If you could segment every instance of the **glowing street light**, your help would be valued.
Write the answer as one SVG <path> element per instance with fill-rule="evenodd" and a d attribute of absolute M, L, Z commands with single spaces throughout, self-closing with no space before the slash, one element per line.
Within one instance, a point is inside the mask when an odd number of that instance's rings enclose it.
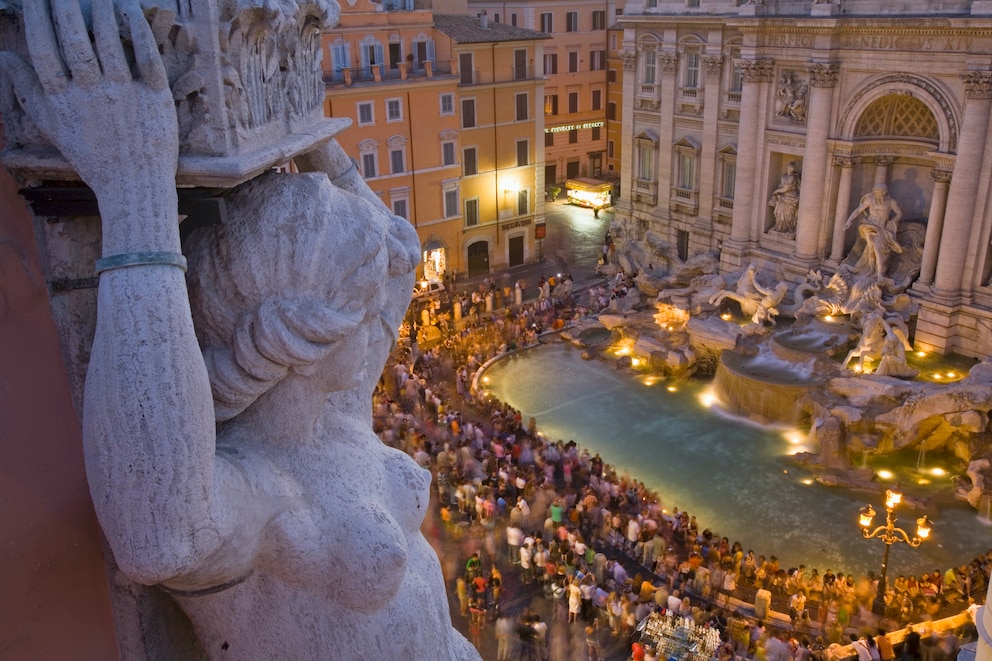
<path fill-rule="evenodd" d="M 859 510 L 859 524 L 862 530 L 862 534 L 865 539 L 877 538 L 881 540 L 885 546 L 878 588 L 872 604 L 872 612 L 880 616 L 884 614 L 887 570 L 890 549 L 893 543 L 903 542 L 914 548 L 919 546 L 928 539 L 933 526 L 926 515 L 917 520 L 917 530 L 915 536 L 910 537 L 908 533 L 902 529 L 895 526 L 896 518 L 893 511 L 901 502 L 903 493 L 897 486 L 886 490 L 885 498 L 886 522 L 873 530 L 869 530 L 876 512 L 870 503 Z"/>

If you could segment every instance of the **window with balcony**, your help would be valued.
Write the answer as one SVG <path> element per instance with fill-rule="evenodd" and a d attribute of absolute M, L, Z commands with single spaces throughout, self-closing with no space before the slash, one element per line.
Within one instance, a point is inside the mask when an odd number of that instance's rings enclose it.
<path fill-rule="evenodd" d="M 592 13 L 592 30 L 606 30 L 606 12 L 603 10 L 594 10 Z"/>
<path fill-rule="evenodd" d="M 460 84 L 465 85 L 470 85 L 474 83 L 474 62 L 472 53 L 459 53 L 459 66 Z"/>
<path fill-rule="evenodd" d="M 683 88 L 694 89 L 699 88 L 700 72 L 700 52 L 693 50 L 685 51 L 684 61 Z"/>
<path fill-rule="evenodd" d="M 645 131 L 634 138 L 634 143 L 636 159 L 634 165 L 636 175 L 635 179 L 640 182 L 637 187 L 643 190 L 651 190 L 655 184 L 656 162 L 659 149 L 659 141 L 652 131 Z"/>
<path fill-rule="evenodd" d="M 698 162 L 700 151 L 700 145 L 691 137 L 686 137 L 673 144 L 673 184 L 671 194 L 671 203 L 680 207 L 688 213 L 697 213 L 699 204 L 698 195 Z"/>
<path fill-rule="evenodd" d="M 461 103 L 462 117 L 462 128 L 472 128 L 476 127 L 476 112 L 475 99 L 463 99 Z"/>
<path fill-rule="evenodd" d="M 362 71 L 366 78 L 371 78 L 373 74 L 373 67 L 380 67 L 385 63 L 383 45 L 370 36 L 362 41 L 360 48 L 361 64 Z"/>
<path fill-rule="evenodd" d="M 351 67 L 350 57 L 351 51 L 347 42 L 339 37 L 331 44 L 330 53 L 331 51 L 331 69 L 332 81 L 342 81 L 344 78 L 344 70 Z"/>
<path fill-rule="evenodd" d="M 519 93 L 515 95 L 515 111 L 516 121 L 526 121 L 529 117 L 529 93 Z"/>
<path fill-rule="evenodd" d="M 417 70 L 423 70 L 425 67 L 425 63 L 430 62 L 433 64 L 435 59 L 435 45 L 433 39 L 417 39 L 412 42 L 412 52 L 414 55 L 414 68 Z"/>
<path fill-rule="evenodd" d="M 549 12 L 541 13 L 540 20 L 540 31 L 549 34 L 553 33 L 553 13 Z"/>
<path fill-rule="evenodd" d="M 717 187 L 718 193 L 713 212 L 714 219 L 721 220 L 728 223 L 732 219 L 736 184 L 736 163 L 737 153 L 735 145 L 729 145 L 717 152 L 718 162 L 718 178 Z"/>
<path fill-rule="evenodd" d="M 463 159 L 462 163 L 463 167 L 463 174 L 466 176 L 474 175 L 478 174 L 478 168 L 477 151 L 476 147 L 468 147 L 463 149 Z"/>
<path fill-rule="evenodd" d="M 579 92 L 568 92 L 568 113 L 577 113 L 579 110 Z"/>
<path fill-rule="evenodd" d="M 470 227 L 479 225 L 479 199 L 477 198 L 465 200 L 465 215 L 464 213 L 465 226 Z"/>
<path fill-rule="evenodd" d="M 566 13 L 566 32 L 578 32 L 578 12 L 571 11 Z"/>
<path fill-rule="evenodd" d="M 558 65 L 557 67 L 558 59 L 556 53 L 544 53 L 544 71 L 545 75 L 553 75 L 558 73 Z"/>
<path fill-rule="evenodd" d="M 657 66 L 657 60 L 655 50 L 647 50 L 643 52 L 641 75 L 641 82 L 646 85 L 654 85 L 656 82 Z"/>
<path fill-rule="evenodd" d="M 525 139 L 516 141 L 516 163 L 518 167 L 529 165 L 529 140 Z"/>

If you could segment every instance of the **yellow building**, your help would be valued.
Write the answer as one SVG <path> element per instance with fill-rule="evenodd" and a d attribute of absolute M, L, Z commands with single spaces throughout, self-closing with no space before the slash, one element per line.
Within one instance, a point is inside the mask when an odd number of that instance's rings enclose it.
<path fill-rule="evenodd" d="M 608 78 L 609 51 L 618 52 L 617 37 L 610 43 L 610 29 L 622 13 L 623 1 L 607 0 L 513 0 L 509 2 L 495 2 L 491 0 L 468 0 L 472 11 L 485 11 L 492 21 L 521 26 L 548 34 L 552 38 L 545 44 L 540 64 L 546 79 L 544 108 L 545 120 L 545 179 L 548 185 L 579 177 L 619 178 L 619 160 L 615 160 L 612 172 L 607 166 L 607 108 L 610 97 L 618 104 L 623 88 Z M 620 138 L 619 129 L 615 137 L 617 146 Z"/>
<path fill-rule="evenodd" d="M 352 118 L 353 126 L 338 137 L 342 145 L 356 160 L 370 186 L 396 214 L 405 217 L 415 226 L 422 241 L 424 262 L 422 275 L 427 278 L 483 274 L 494 268 L 520 265 L 535 259 L 535 233 L 543 229 L 543 81 L 532 63 L 541 57 L 542 35 L 534 31 L 491 23 L 484 17 L 441 15 L 397 3 L 381 5 L 359 0 L 353 6 L 343 2 L 340 26 L 324 37 L 325 55 L 326 111 L 329 116 Z"/>

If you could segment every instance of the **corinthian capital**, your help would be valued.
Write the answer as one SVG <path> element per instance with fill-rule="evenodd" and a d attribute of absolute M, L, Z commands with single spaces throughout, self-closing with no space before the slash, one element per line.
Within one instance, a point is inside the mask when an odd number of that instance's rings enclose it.
<path fill-rule="evenodd" d="M 678 60 L 678 54 L 670 52 L 663 52 L 659 54 L 659 64 L 661 71 L 669 73 L 676 71 Z"/>
<path fill-rule="evenodd" d="M 633 49 L 628 49 L 619 50 L 619 56 L 621 57 L 623 64 L 623 68 L 626 70 L 635 70 L 637 62 L 637 52 Z"/>
<path fill-rule="evenodd" d="M 992 99 L 992 72 L 984 71 L 971 71 L 960 75 L 965 85 L 965 95 L 967 99 L 985 100 Z"/>
<path fill-rule="evenodd" d="M 746 83 L 756 83 L 771 82 L 773 79 L 774 61 L 770 59 L 747 60 L 743 59 L 737 59 L 734 64 L 741 69 L 743 81 Z"/>
<path fill-rule="evenodd" d="M 839 75 L 839 65 L 835 63 L 812 63 L 807 65 L 806 69 L 809 76 L 809 82 L 812 87 L 831 88 L 836 85 Z"/>
<path fill-rule="evenodd" d="M 702 59 L 702 63 L 704 67 L 706 75 L 711 76 L 718 76 L 722 72 L 723 58 L 722 56 L 704 56 Z"/>

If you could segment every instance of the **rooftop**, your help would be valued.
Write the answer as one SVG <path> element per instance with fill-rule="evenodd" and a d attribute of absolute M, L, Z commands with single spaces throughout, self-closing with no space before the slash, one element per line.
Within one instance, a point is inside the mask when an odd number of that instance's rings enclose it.
<path fill-rule="evenodd" d="M 551 35 L 541 32 L 486 20 L 477 16 L 434 14 L 434 26 L 452 38 L 458 44 L 520 41 L 525 41 L 551 38 Z"/>

